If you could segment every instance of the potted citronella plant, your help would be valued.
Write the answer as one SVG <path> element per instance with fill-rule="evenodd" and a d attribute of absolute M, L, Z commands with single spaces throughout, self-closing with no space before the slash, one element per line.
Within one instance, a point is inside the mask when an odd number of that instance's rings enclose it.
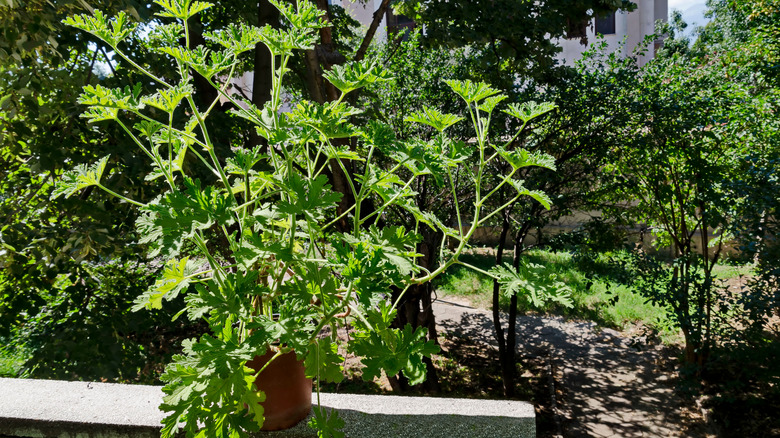
<path fill-rule="evenodd" d="M 83 115 L 93 122 L 112 121 L 122 126 L 154 168 L 149 178 L 163 178 L 165 191 L 146 204 L 115 192 L 100 182 L 111 157 L 65 172 L 51 196 L 69 196 L 92 185 L 140 208 L 136 229 L 152 261 L 163 264 L 158 281 L 137 300 L 135 309 L 160 308 L 164 301 L 185 293 L 183 314 L 194 320 L 206 319 L 211 332 L 183 343 L 183 350 L 165 370 L 163 437 L 173 437 L 183 429 L 190 436 L 241 436 L 265 426 L 275 401 L 266 398 L 263 382 L 276 362 L 293 359 L 280 369 L 320 381 L 342 380 L 342 350 L 361 357 L 364 377 L 403 372 L 413 384 L 425 379 L 424 357 L 438 350 L 421 329 L 391 327 L 399 300 L 391 301 L 391 287 L 401 291 L 428 281 L 456 262 L 477 227 L 522 196 L 531 196 L 548 206 L 546 195 L 526 189 L 513 176 L 519 168 L 532 165 L 553 167 L 552 157 L 510 147 L 517 135 L 500 145 L 491 142 L 488 133 L 492 111 L 507 97 L 485 84 L 450 80 L 449 86 L 467 102 L 476 140 L 467 144 L 449 139 L 444 130 L 463 119 L 428 108 L 410 115 L 408 120 L 429 125 L 439 132 L 431 141 L 399 142 L 387 126 L 374 120 L 358 127 L 349 122 L 359 111 L 342 100 L 346 94 L 367 84 L 391 79 L 378 65 L 367 60 L 335 67 L 324 75 L 342 94 L 339 100 L 323 104 L 302 101 L 286 112 L 282 111 L 282 84 L 294 51 L 313 47 L 317 29 L 325 26 L 318 8 L 308 1 L 270 0 L 287 22 L 283 29 L 237 25 L 203 34 L 218 50 L 190 47 L 187 19 L 212 5 L 190 0 L 157 0 L 168 22 L 136 36 L 156 41 L 149 47 L 171 58 L 181 76 L 174 82 L 158 77 L 133 61 L 122 49 L 121 42 L 138 29 L 123 13 L 110 18 L 100 12 L 70 17 L 64 22 L 101 38 L 121 59 L 159 85 L 156 94 L 140 95 L 140 88 L 119 90 L 88 84 L 79 100 L 89 108 Z M 226 156 L 218 156 L 205 121 L 218 101 L 201 108 L 193 101 L 192 70 L 205 77 L 234 108 L 233 113 L 250 121 L 268 145 L 251 149 L 235 148 Z M 273 54 L 271 100 L 261 109 L 229 92 L 239 54 L 263 42 Z M 448 228 L 439 218 L 414 206 L 413 180 L 430 173 L 449 190 L 457 213 L 458 229 Z M 441 263 L 435 270 L 424 270 L 416 264 L 417 229 L 423 225 L 445 232 L 455 250 L 440 249 Z M 321 436 L 340 436 L 341 419 L 316 405 L 310 423 Z M 472 202 L 461 206 L 457 199 L 455 171 L 466 159 L 474 161 L 465 171 L 476 192 Z M 333 190 L 328 179 L 337 169 L 347 174 L 353 206 L 336 214 L 342 194 Z M 512 104 L 504 111 L 525 123 L 553 108 L 550 104 Z M 404 208 L 416 218 L 412 228 L 377 226 L 389 208 Z M 516 189 L 516 196 L 488 213 L 483 206 L 507 183 Z M 507 161 L 511 170 L 487 186 L 482 177 L 495 160 Z M 213 176 L 213 184 L 192 178 L 184 157 L 192 157 Z M 303 383 L 304 406 L 289 409 L 296 422 L 311 411 L 311 387 Z M 355 330 L 340 351 L 337 327 L 349 323 Z M 355 150 L 335 145 L 333 139 L 356 137 L 359 147 Z M 180 126 L 173 124 L 175 111 L 182 107 L 189 120 Z M 511 286 L 512 272 L 493 273 Z M 374 202 L 372 212 L 360 211 L 366 199 Z M 220 240 L 229 248 L 214 250 Z M 344 163 L 354 161 L 351 174 Z M 329 327 L 331 336 L 320 334 Z"/>

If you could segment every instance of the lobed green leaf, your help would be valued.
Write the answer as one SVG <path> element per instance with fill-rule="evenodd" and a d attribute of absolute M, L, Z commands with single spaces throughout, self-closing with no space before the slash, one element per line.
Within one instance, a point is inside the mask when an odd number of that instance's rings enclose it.
<path fill-rule="evenodd" d="M 323 76 L 344 94 L 347 94 L 352 91 L 376 83 L 385 82 L 392 79 L 388 71 L 382 68 L 380 64 L 364 60 L 363 61 L 351 62 L 346 64 L 333 66 L 331 70 L 324 72 Z"/>
<path fill-rule="evenodd" d="M 182 100 L 192 95 L 194 91 L 193 87 L 188 83 L 181 83 L 171 88 L 158 90 L 158 92 L 153 95 L 142 98 L 141 102 L 146 105 L 157 108 L 168 113 L 173 113 Z"/>
<path fill-rule="evenodd" d="M 533 119 L 549 112 L 557 108 L 555 104 L 548 102 L 537 103 L 533 101 L 525 102 L 520 104 L 514 103 L 509 105 L 509 108 L 503 111 L 506 113 L 521 120 L 526 123 Z"/>
<path fill-rule="evenodd" d="M 140 96 L 141 90 L 141 84 L 137 83 L 132 89 L 128 85 L 122 89 L 107 88 L 100 85 L 86 85 L 78 99 L 79 104 L 88 105 L 93 108 L 108 108 L 120 110 L 137 111 L 144 107 L 143 100 Z"/>
<path fill-rule="evenodd" d="M 154 2 L 162 7 L 165 11 L 155 14 L 162 17 L 178 18 L 186 22 L 189 18 L 213 6 L 212 3 L 188 0 L 155 0 Z"/>
<path fill-rule="evenodd" d="M 503 159 L 515 169 L 531 166 L 537 166 L 552 170 L 556 170 L 555 158 L 548 154 L 536 151 L 532 152 L 521 148 L 509 151 L 498 146 L 494 146 L 495 149 Z"/>
<path fill-rule="evenodd" d="M 132 34 L 137 29 L 137 24 L 129 22 L 127 14 L 121 12 L 114 17 L 108 18 L 101 10 L 96 10 L 92 16 L 86 14 L 74 15 L 63 20 L 64 24 L 78 28 L 91 34 L 106 42 L 111 47 L 116 48 L 118 44 Z"/>
<path fill-rule="evenodd" d="M 91 165 L 83 164 L 77 166 L 73 169 L 64 173 L 61 179 L 56 185 L 51 195 L 50 199 L 55 199 L 61 196 L 67 198 L 71 196 L 75 193 L 87 187 L 100 185 L 100 180 L 105 169 L 110 156 L 106 155 L 97 162 Z"/>
<path fill-rule="evenodd" d="M 192 278 L 197 271 L 197 264 L 186 257 L 180 260 L 172 259 L 167 261 L 161 275 L 149 289 L 136 299 L 132 308 L 133 312 L 143 309 L 161 309 L 163 300 L 172 300 L 189 287 Z"/>
<path fill-rule="evenodd" d="M 204 38 L 209 41 L 221 45 L 236 55 L 250 50 L 254 50 L 256 45 L 263 41 L 262 29 L 254 26 L 249 26 L 243 23 L 238 25 L 231 23 L 226 28 L 213 32 L 204 33 Z"/>
<path fill-rule="evenodd" d="M 519 195 L 525 195 L 531 197 L 542 204 L 548 211 L 551 207 L 552 202 L 550 198 L 543 192 L 538 190 L 529 190 L 523 185 L 523 181 L 513 180 L 510 179 L 508 182 L 515 188 Z"/>
<path fill-rule="evenodd" d="M 499 90 L 493 88 L 483 82 L 476 83 L 469 80 L 445 80 L 446 84 L 467 103 L 475 103 L 499 93 Z"/>
<path fill-rule="evenodd" d="M 436 109 L 424 106 L 422 111 L 418 111 L 405 118 L 404 121 L 409 122 L 415 122 L 425 124 L 432 127 L 441 133 L 442 132 L 449 127 L 463 120 L 465 118 L 455 115 L 442 113 Z"/>

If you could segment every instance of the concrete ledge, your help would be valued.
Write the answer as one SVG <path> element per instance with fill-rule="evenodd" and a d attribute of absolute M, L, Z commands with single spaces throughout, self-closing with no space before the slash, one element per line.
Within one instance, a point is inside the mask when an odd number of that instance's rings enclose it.
<path fill-rule="evenodd" d="M 154 386 L 16 379 L 0 378 L 0 436 L 39 438 L 159 438 L 160 422 L 165 415 L 157 409 L 163 397 L 159 387 Z M 337 410 L 346 423 L 344 431 L 347 437 L 368 437 L 385 438 L 422 436 L 436 438 L 468 437 L 473 438 L 530 438 L 535 436 L 535 416 L 533 407 L 530 403 L 514 401 L 337 394 L 321 394 L 322 405 Z M 285 437 L 308 438 L 317 436 L 304 422 L 286 431 L 260 433 L 259 437 Z"/>

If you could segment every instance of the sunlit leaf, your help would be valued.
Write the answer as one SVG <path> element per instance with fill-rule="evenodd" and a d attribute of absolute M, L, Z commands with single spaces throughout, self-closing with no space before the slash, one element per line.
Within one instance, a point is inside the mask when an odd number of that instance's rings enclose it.
<path fill-rule="evenodd" d="M 96 186 L 100 184 L 100 180 L 108 162 L 109 156 L 107 155 L 102 158 L 97 162 L 91 165 L 83 164 L 77 166 L 73 169 L 64 173 L 61 179 L 56 185 L 51 195 L 51 199 L 55 199 L 61 196 L 68 198 L 78 191 L 91 186 Z"/>

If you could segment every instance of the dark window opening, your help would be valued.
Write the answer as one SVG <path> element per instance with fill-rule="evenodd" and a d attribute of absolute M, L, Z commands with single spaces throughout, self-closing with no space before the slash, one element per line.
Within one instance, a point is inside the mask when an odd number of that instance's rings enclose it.
<path fill-rule="evenodd" d="M 579 38 L 582 45 L 587 44 L 587 35 L 588 19 L 567 19 L 567 24 L 566 39 L 572 39 Z"/>
<path fill-rule="evenodd" d="M 410 18 L 403 15 L 398 15 L 394 14 L 392 8 L 389 7 L 386 12 L 386 18 L 388 34 L 396 34 L 404 30 L 408 30 L 407 31 L 406 37 L 415 29 L 416 23 Z"/>
<path fill-rule="evenodd" d="M 615 12 L 613 12 L 606 15 L 596 17 L 595 22 L 595 34 L 610 35 L 616 33 L 615 18 L 616 17 Z"/>

